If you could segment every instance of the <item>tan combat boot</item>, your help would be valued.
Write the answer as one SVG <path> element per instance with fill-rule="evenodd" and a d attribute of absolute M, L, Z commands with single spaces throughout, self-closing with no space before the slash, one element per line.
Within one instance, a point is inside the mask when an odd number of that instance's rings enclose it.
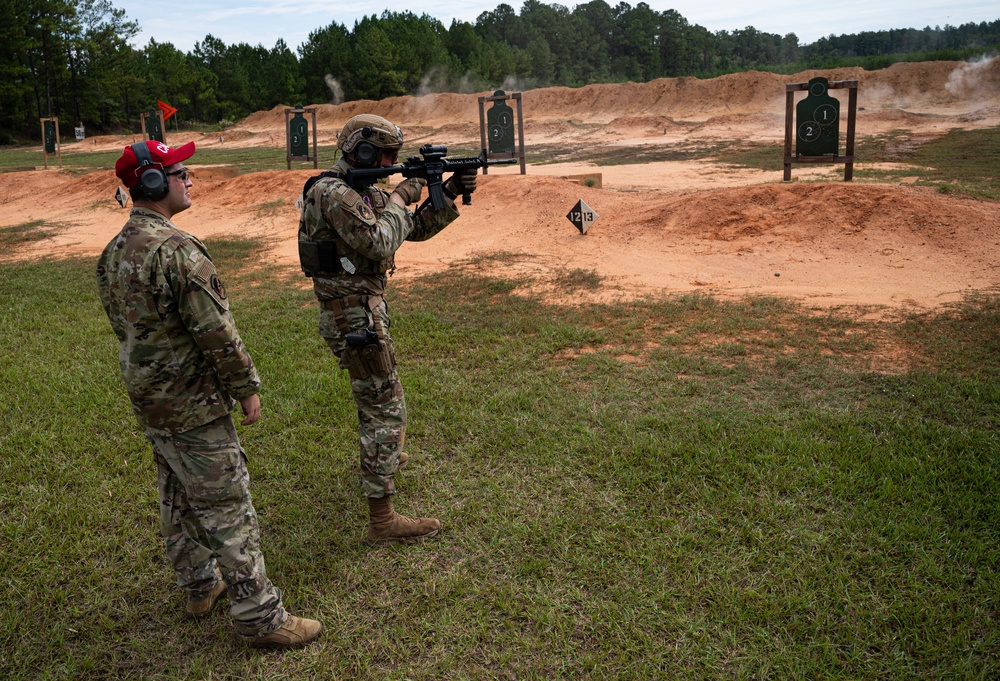
<path fill-rule="evenodd" d="M 394 511 L 391 496 L 386 496 L 381 498 L 368 498 L 370 519 L 366 543 L 371 546 L 384 546 L 399 543 L 417 543 L 434 536 L 441 530 L 440 520 L 433 518 L 410 518 L 398 514 Z"/>
<path fill-rule="evenodd" d="M 408 456 L 406 452 L 400 452 L 398 467 L 401 468 L 407 464 L 408 460 Z"/>
<path fill-rule="evenodd" d="M 187 614 L 192 617 L 199 618 L 210 614 L 216 602 L 227 590 L 227 586 L 220 573 L 216 571 L 218 581 L 212 591 L 206 597 L 199 599 L 188 598 L 185 607 Z"/>
<path fill-rule="evenodd" d="M 254 648 L 294 648 L 304 646 L 319 637 L 323 628 L 322 624 L 318 621 L 299 617 L 289 614 L 287 619 L 280 628 L 266 635 L 254 637 L 249 637 L 245 639 L 248 645 Z"/>

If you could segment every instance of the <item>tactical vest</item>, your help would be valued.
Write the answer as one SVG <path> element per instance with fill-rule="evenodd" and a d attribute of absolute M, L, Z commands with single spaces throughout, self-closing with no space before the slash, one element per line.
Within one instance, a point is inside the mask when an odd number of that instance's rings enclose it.
<path fill-rule="evenodd" d="M 338 182 L 343 186 L 345 198 L 353 204 L 365 198 L 344 184 L 341 173 L 334 171 L 326 171 L 307 180 L 303 189 L 302 199 L 303 203 L 298 234 L 299 257 L 301 269 L 307 277 L 329 277 L 347 274 L 378 275 L 391 271 L 395 267 L 394 254 L 384 260 L 373 260 L 359 253 L 346 243 L 324 217 L 319 202 L 320 195 L 331 182 Z M 386 205 L 386 199 L 383 192 L 376 190 L 365 193 L 375 217 L 380 216 Z M 313 191 L 314 185 L 320 182 L 324 183 Z"/>

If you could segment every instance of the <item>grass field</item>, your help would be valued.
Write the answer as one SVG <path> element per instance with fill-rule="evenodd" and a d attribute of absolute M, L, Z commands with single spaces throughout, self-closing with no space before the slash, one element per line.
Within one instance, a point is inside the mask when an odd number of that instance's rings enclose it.
<path fill-rule="evenodd" d="M 191 160 L 194 165 L 234 165 L 243 173 L 266 171 L 286 170 L 288 166 L 284 149 L 272 146 L 262 147 L 220 147 L 204 146 L 198 148 L 196 157 Z M 116 160 L 121 154 L 121 150 L 109 151 L 87 151 L 84 143 L 80 143 L 79 149 L 61 154 L 62 167 L 65 172 L 82 174 L 103 170 L 113 169 Z M 0 147 L 0 172 L 14 172 L 30 170 L 43 167 L 43 157 L 40 146 L 28 147 Z M 333 165 L 340 154 L 335 145 L 319 145 L 317 149 L 318 165 L 321 170 Z M 456 146 L 449 146 L 449 157 L 477 156 L 481 150 Z M 401 158 L 418 153 L 419 144 L 428 143 L 426 138 L 408 144 L 402 151 Z M 313 164 L 297 161 L 292 163 L 292 169 L 310 169 Z M 55 167 L 59 161 L 54 157 L 49 157 L 49 167 Z"/>
<path fill-rule="evenodd" d="M 356 476 L 355 418 L 345 376 L 317 334 L 315 303 L 297 275 L 255 264 L 262 243 L 218 240 L 208 243 L 229 288 L 235 315 L 264 380 L 262 421 L 243 429 L 269 575 L 282 588 L 291 611 L 325 622 L 322 641 L 297 652 L 257 654 L 233 637 L 224 606 L 204 622 L 187 621 L 159 540 L 155 477 L 148 446 L 133 420 L 117 368 L 117 345 L 96 296 L 92 260 L 8 261 L 0 268 L 0 542 L 0 670 L 4 679 L 945 679 L 991 679 L 1000 671 L 1000 298 L 977 296 L 934 314 L 889 316 L 850 309 L 816 312 L 771 297 L 726 301 L 688 294 L 617 305 L 552 306 L 517 294 L 524 282 L 482 277 L 472 268 L 457 268 L 390 291 L 390 310 L 411 419 L 407 443 L 412 462 L 398 477 L 400 511 L 439 515 L 446 528 L 438 538 L 419 546 L 368 549 L 361 542 L 367 516 Z M 596 273 L 571 270 L 559 279 L 567 289 L 601 286 Z M 0 234 L 4 252 L 20 247 L 26 230 Z"/>
<path fill-rule="evenodd" d="M 853 176 L 858 181 L 898 183 L 907 176 L 916 184 L 934 186 L 944 194 L 953 193 L 1000 202 L 1000 127 L 978 130 L 952 130 L 941 136 L 917 136 L 900 129 L 883 135 L 859 137 L 854 155 L 858 160 Z M 749 146 L 732 144 L 714 156 L 717 161 L 738 166 L 780 172 L 783 167 L 782 152 L 771 145 L 754 144 Z M 831 164 L 834 174 L 842 177 L 844 166 Z M 891 169 L 875 168 L 869 164 L 899 164 Z"/>
<path fill-rule="evenodd" d="M 943 193 L 952 193 L 1000 202 L 1000 127 L 978 130 L 953 130 L 942 136 L 915 135 L 905 130 L 896 130 L 885 134 L 861 136 L 857 139 L 855 177 L 858 181 L 899 183 L 903 177 L 916 184 L 935 186 Z M 783 167 L 782 146 L 777 144 L 748 143 L 739 139 L 722 142 L 692 142 L 632 147 L 601 145 L 570 147 L 563 145 L 529 145 L 526 149 L 526 163 L 540 165 L 563 162 L 589 162 L 598 166 L 673 161 L 713 160 L 724 164 L 781 173 Z M 236 166 L 244 173 L 288 168 L 281 149 L 249 147 L 206 147 L 198 151 L 197 163 L 207 165 L 223 164 Z M 64 171 L 81 174 L 111 168 L 120 152 L 83 152 L 63 153 Z M 34 169 L 41 160 L 38 148 L 0 148 L 0 173 Z M 335 146 L 320 146 L 318 151 L 320 169 L 334 164 L 337 152 Z M 480 150 L 455 147 L 449 149 L 451 157 L 476 156 Z M 831 164 L 832 177 L 842 177 L 844 166 Z M 414 145 L 403 150 L 403 156 L 418 154 Z M 871 164 L 897 164 L 892 169 L 874 168 Z M 308 168 L 310 164 L 296 163 L 293 167 Z"/>

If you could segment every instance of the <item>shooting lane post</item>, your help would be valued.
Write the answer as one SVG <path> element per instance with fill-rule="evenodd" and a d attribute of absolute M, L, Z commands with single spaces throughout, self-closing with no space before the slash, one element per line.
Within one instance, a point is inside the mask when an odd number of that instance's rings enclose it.
<path fill-rule="evenodd" d="M 786 107 L 783 181 L 791 181 L 791 167 L 793 163 L 845 163 L 844 181 L 851 181 L 853 176 L 855 133 L 858 81 L 828 81 L 825 77 L 812 78 L 808 83 L 786 84 Z M 848 116 L 845 156 L 838 156 L 839 141 L 840 102 L 828 94 L 828 89 L 849 89 Z M 796 154 L 792 155 L 793 108 L 795 109 L 796 137 Z M 794 107 L 794 94 L 798 91 L 808 91 L 807 97 Z"/>
<path fill-rule="evenodd" d="M 314 169 L 318 169 L 317 124 L 316 107 L 305 108 L 298 106 L 297 108 L 284 108 L 286 135 L 286 159 L 288 170 L 291 170 L 291 164 L 292 160 L 299 161 L 313 162 Z M 303 114 L 310 114 L 312 119 L 312 155 L 309 154 L 309 123 Z"/>
<path fill-rule="evenodd" d="M 59 133 L 58 118 L 40 118 L 43 143 L 43 149 L 44 163 L 46 170 L 48 167 L 48 160 L 49 155 L 57 155 L 59 168 L 61 169 L 61 155 Z"/>
<path fill-rule="evenodd" d="M 481 140 L 481 146 L 489 159 L 519 159 L 521 175 L 526 174 L 524 147 L 522 104 L 522 93 L 507 94 L 502 90 L 496 90 L 492 96 L 482 96 L 478 98 Z M 506 103 L 511 99 L 516 100 L 517 136 L 517 151 L 515 152 L 514 110 Z M 486 112 L 484 117 L 484 106 L 486 102 L 493 102 L 493 106 Z M 488 167 L 483 167 L 483 175 L 488 174 Z"/>

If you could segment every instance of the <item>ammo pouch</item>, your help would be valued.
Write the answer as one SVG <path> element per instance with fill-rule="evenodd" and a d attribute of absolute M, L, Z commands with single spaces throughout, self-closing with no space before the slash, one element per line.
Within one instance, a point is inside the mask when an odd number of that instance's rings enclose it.
<path fill-rule="evenodd" d="M 373 275 L 382 274 L 395 268 L 394 255 L 385 260 L 380 261 L 370 259 L 355 252 L 350 253 L 350 257 L 340 258 L 337 242 L 332 240 L 316 241 L 300 240 L 298 242 L 300 265 L 305 275 L 310 277 L 345 273 L 350 274 Z M 344 259 L 351 268 L 345 267 Z"/>
<path fill-rule="evenodd" d="M 348 334 L 352 335 L 352 342 L 348 342 L 340 356 L 340 367 L 347 369 L 352 379 L 364 380 L 372 376 L 387 377 L 397 364 L 391 342 L 382 323 L 381 316 L 375 311 L 382 300 L 381 296 L 348 296 L 341 298 L 321 301 L 322 307 L 334 313 L 334 321 L 342 337 L 347 341 Z M 372 320 L 373 332 L 369 333 L 352 331 L 347 320 L 345 308 L 362 307 L 367 310 Z M 367 336 L 362 344 L 353 340 L 361 336 Z"/>
<path fill-rule="evenodd" d="M 300 262 L 301 268 L 306 276 L 314 276 L 323 273 L 336 274 L 342 271 L 343 267 L 339 261 L 336 242 L 332 241 L 313 242 L 300 240 L 298 244 Z"/>

